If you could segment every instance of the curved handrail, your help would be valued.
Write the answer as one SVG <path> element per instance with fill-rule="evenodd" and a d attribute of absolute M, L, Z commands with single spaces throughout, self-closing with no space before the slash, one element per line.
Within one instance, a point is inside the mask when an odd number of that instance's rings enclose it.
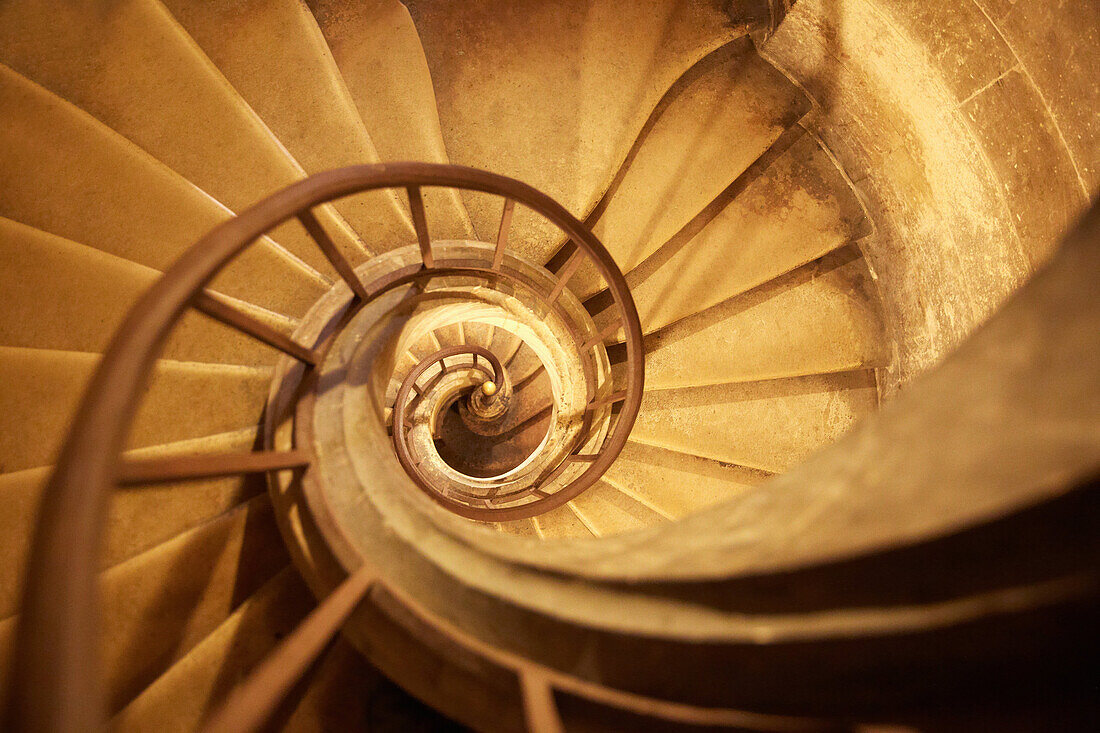
<path fill-rule="evenodd" d="M 96 578 L 111 488 L 127 478 L 120 454 L 155 363 L 169 335 L 186 310 L 194 306 L 310 364 L 317 363 L 317 353 L 237 313 L 206 288 L 222 268 L 265 233 L 298 216 L 360 301 L 380 295 L 346 274 L 351 271 L 311 214 L 312 207 L 347 195 L 384 188 L 406 188 L 426 271 L 434 265 L 420 190 L 422 186 L 449 187 L 504 196 L 506 216 L 511 213 L 511 202 L 520 202 L 547 218 L 592 259 L 622 310 L 630 370 L 624 407 L 615 431 L 605 443 L 601 455 L 578 480 L 593 484 L 623 448 L 640 404 L 643 384 L 641 326 L 627 285 L 611 256 L 590 231 L 551 197 L 517 180 L 471 168 L 427 163 L 394 163 L 348 167 L 317 174 L 291 185 L 218 226 L 183 254 L 135 304 L 115 335 L 89 383 L 44 492 L 27 569 L 21 616 L 14 657 L 18 674 L 14 675 L 10 722 L 18 729 L 77 731 L 96 729 L 104 718 L 105 709 L 98 666 L 97 627 L 98 592 Z M 506 237 L 500 237 L 492 268 L 499 269 Z"/>

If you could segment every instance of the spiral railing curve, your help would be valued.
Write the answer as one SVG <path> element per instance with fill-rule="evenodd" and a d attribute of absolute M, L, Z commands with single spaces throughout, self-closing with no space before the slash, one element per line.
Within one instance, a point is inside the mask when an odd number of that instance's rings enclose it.
<path fill-rule="evenodd" d="M 109 494 L 114 486 L 306 468 L 313 461 L 308 445 L 292 449 L 137 460 L 122 456 L 126 437 L 157 357 L 176 322 L 192 307 L 287 354 L 310 369 L 322 362 L 330 338 L 320 338 L 316 344 L 301 344 L 245 314 L 206 288 L 221 269 L 270 229 L 297 216 L 355 296 L 352 312 L 395 287 L 439 274 L 506 273 L 502 266 L 513 203 L 527 205 L 558 226 L 577 247 L 572 263 L 560 268 L 554 299 L 577 267 L 576 256 L 587 255 L 598 268 L 624 317 L 612 325 L 624 332 L 629 376 L 624 390 L 597 398 L 601 405 L 622 401 L 619 419 L 597 455 L 582 459 L 590 466 L 569 491 L 577 491 L 578 481 L 594 482 L 622 448 L 636 415 L 643 387 L 641 329 L 625 280 L 594 234 L 549 197 L 518 181 L 471 168 L 423 163 L 400 163 L 343 168 L 312 176 L 286 188 L 217 227 L 182 256 L 131 309 L 91 379 L 44 494 L 30 559 L 14 659 L 13 687 L 5 725 L 7 730 L 64 732 L 100 730 L 106 720 L 97 635 L 97 553 L 103 539 Z M 484 667 L 514 674 L 526 729 L 543 732 L 563 730 L 556 696 L 565 695 L 610 711 L 671 726 L 769 730 L 817 730 L 820 724 L 803 719 L 681 704 L 613 689 L 535 663 L 472 637 L 421 606 L 407 591 L 387 581 L 380 569 L 365 561 L 329 594 L 230 695 L 204 726 L 211 731 L 258 730 L 361 603 L 371 603 L 425 646 L 441 653 L 457 649 L 480 660 Z M 407 189 L 423 261 L 369 283 L 362 283 L 311 214 L 312 207 L 352 193 L 395 187 Z M 434 259 L 420 191 L 421 186 L 447 186 L 499 195 L 505 198 L 501 230 L 491 263 Z M 493 377 L 500 378 L 499 362 L 490 361 Z M 551 498 L 562 504 L 561 491 Z"/>

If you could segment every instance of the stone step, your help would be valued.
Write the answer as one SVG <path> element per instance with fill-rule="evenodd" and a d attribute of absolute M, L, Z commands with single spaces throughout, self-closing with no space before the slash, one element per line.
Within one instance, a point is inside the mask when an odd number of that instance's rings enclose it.
<path fill-rule="evenodd" d="M 413 161 L 448 163 L 449 159 L 440 129 L 432 81 L 416 29 L 404 5 L 396 0 L 374 0 L 370 3 L 347 0 L 308 0 L 308 4 L 330 49 L 352 99 L 382 161 Z M 473 229 L 459 193 L 453 189 L 427 188 L 423 192 L 429 231 L 434 239 L 463 239 L 473 237 Z M 403 204 L 408 201 L 400 194 Z"/>
<path fill-rule="evenodd" d="M 104 572 L 100 577 L 102 646 L 104 678 L 111 712 L 121 709 L 218 628 L 288 560 L 265 494 Z M 17 617 L 0 622 L 0 648 L 7 657 Z"/>
<path fill-rule="evenodd" d="M 106 540 L 101 557 L 101 568 L 109 568 L 137 555 L 228 510 L 253 496 L 264 493 L 266 484 L 263 475 L 250 475 L 164 484 L 145 484 L 132 486 L 112 492 Z M 4 560 L 0 563 L 0 619 L 15 613 L 21 592 L 24 567 L 27 560 L 41 493 L 53 467 L 41 467 L 0 475 L 0 497 L 6 508 L 0 515 L 0 551 Z M 250 450 L 255 441 L 255 429 L 249 429 L 133 451 L 133 456 L 157 456 L 206 452 L 241 452 Z"/>
<path fill-rule="evenodd" d="M 781 472 L 806 458 L 810 453 L 835 441 L 860 419 L 873 411 L 877 405 L 877 390 L 874 372 L 857 371 L 743 383 L 646 391 L 631 437 L 637 441 L 681 452 L 775 473 Z"/>
<path fill-rule="evenodd" d="M 714 52 L 690 70 L 691 76 L 634 146 L 632 159 L 608 196 L 608 205 L 592 228 L 623 272 L 629 272 L 658 250 L 718 197 L 778 139 L 810 109 L 806 95 L 759 56 L 748 41 L 736 41 Z M 590 295 L 605 287 L 593 268 L 585 267 L 570 282 L 571 290 L 581 296 Z"/>
<path fill-rule="evenodd" d="M 134 0 L 106 11 L 95 3 L 71 3 L 60 6 L 48 0 L 30 0 L 0 8 L 0 61 L 98 119 L 234 211 L 240 211 L 304 176 L 304 171 L 159 0 Z M 292 221 L 274 230 L 271 237 L 316 269 L 331 275 L 329 265 L 303 228 Z M 350 230 L 327 211 L 317 211 L 337 240 L 350 236 Z"/>
<path fill-rule="evenodd" d="M 650 504 L 626 493 L 609 483 L 601 480 L 571 501 L 574 508 L 582 517 L 582 521 L 599 536 L 607 536 L 630 531 L 667 521 L 670 519 Z"/>
<path fill-rule="evenodd" d="M 164 0 L 167 7 L 248 104 L 255 111 L 308 174 L 346 166 L 379 163 L 378 153 L 319 28 L 307 7 L 297 0 L 283 0 L 250 4 L 244 16 L 240 4 L 205 2 L 201 0 Z M 374 254 L 416 241 L 409 213 L 395 191 L 388 190 L 344 198 L 333 205 Z M 363 251 L 345 252 L 356 265 L 364 255 Z"/>
<path fill-rule="evenodd" d="M 835 165 L 811 135 L 803 135 L 687 242 L 676 239 L 626 275 L 645 331 L 650 332 L 726 300 L 814 260 L 869 233 L 869 228 L 860 204 Z"/>
<path fill-rule="evenodd" d="M 0 216 L 0 290 L 6 294 L 0 301 L 0 345 L 96 353 L 104 351 L 128 310 L 162 273 L 156 270 Z M 279 352 L 202 314 L 194 311 L 184 314 L 161 354 L 172 360 L 264 366 L 273 364 Z M 288 333 L 296 323 L 262 311 L 268 323 Z"/>
<path fill-rule="evenodd" d="M 864 261 L 855 248 L 845 248 L 758 287 L 684 319 L 645 337 L 647 390 L 760 380 L 883 367 L 888 357 L 887 344 L 874 287 Z"/>
<path fill-rule="evenodd" d="M 630 440 L 603 478 L 605 482 L 646 504 L 667 517 L 679 518 L 739 495 L 768 477 L 768 473 Z"/>
<path fill-rule="evenodd" d="M 534 520 L 538 528 L 539 535 L 544 538 L 585 537 L 591 538 L 595 535 L 579 518 L 574 510 L 565 505 L 539 515 Z"/>
<path fill-rule="evenodd" d="M 50 464 L 69 428 L 85 386 L 100 358 L 92 353 L 6 347 L 0 348 L 0 474 Z M 129 445 L 132 449 L 256 427 L 267 396 L 271 369 L 162 360 L 157 364 L 130 433 Z"/>
<path fill-rule="evenodd" d="M 583 218 L 606 190 L 660 96 L 700 57 L 741 34 L 717 4 L 700 0 L 660 0 L 643 4 L 601 0 L 588 0 L 566 9 L 555 4 L 529 2 L 502 6 L 458 0 L 408 3 L 427 58 L 447 150 L 453 163 L 486 169 L 519 179 L 544 191 L 577 217 Z M 564 240 L 556 228 L 521 207 L 514 213 L 512 242 L 518 252 L 543 263 Z M 495 237 L 502 207 L 499 197 L 471 196 L 466 201 L 482 239 Z"/>
<path fill-rule="evenodd" d="M 111 728 L 118 731 L 183 732 L 196 730 L 233 688 L 270 653 L 277 643 L 294 629 L 314 606 L 314 599 L 293 567 L 286 566 L 243 603 L 203 640 L 175 663 L 116 715 Z"/>
<path fill-rule="evenodd" d="M 7 111 L 5 128 L 0 133 L 0 215 L 161 271 L 232 213 L 197 187 L 129 141 L 79 109 L 8 68 L 0 64 L 0 106 Z M 242 253 L 214 281 L 215 289 L 287 316 L 298 317 L 328 288 L 330 281 L 265 237 Z"/>

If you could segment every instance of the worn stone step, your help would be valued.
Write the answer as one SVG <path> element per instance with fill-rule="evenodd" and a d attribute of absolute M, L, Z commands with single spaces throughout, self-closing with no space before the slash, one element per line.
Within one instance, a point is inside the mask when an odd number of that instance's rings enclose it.
<path fill-rule="evenodd" d="M 279 0 L 261 3 L 212 3 L 199 0 L 164 0 L 169 10 L 308 174 L 335 168 L 380 162 L 378 153 L 319 28 L 307 7 L 298 0 Z M 345 197 L 333 205 L 374 254 L 416 241 L 411 218 L 394 190 Z M 364 253 L 351 253 L 356 264 Z"/>
<path fill-rule="evenodd" d="M 443 136 L 451 161 L 512 176 L 544 191 L 581 219 L 591 210 L 608 187 L 655 104 L 682 73 L 711 50 L 741 34 L 717 4 L 695 0 L 663 0 L 641 4 L 602 0 L 578 0 L 567 3 L 513 2 L 506 5 L 460 0 L 406 3 L 416 23 L 434 84 Z M 542 263 L 563 240 L 558 230 L 521 207 L 514 213 L 512 242 L 517 250 Z M 494 238 L 503 206 L 498 198 L 474 195 L 466 200 L 481 238 Z"/>
<path fill-rule="evenodd" d="M 607 206 L 592 228 L 623 272 L 629 272 L 660 248 L 725 191 L 760 156 L 810 109 L 808 100 L 799 89 L 756 54 L 751 42 L 737 41 L 717 50 L 690 70 L 690 76 L 639 140 L 623 175 L 609 192 Z M 584 267 L 570 283 L 571 291 L 587 297 L 605 286 L 591 267 Z"/>
<path fill-rule="evenodd" d="M 575 511 L 568 506 L 564 505 L 545 513 L 541 514 L 534 518 L 540 536 L 547 539 L 573 537 L 586 537 L 590 538 L 594 536 L 593 532 L 580 520 Z"/>
<path fill-rule="evenodd" d="M 852 242 L 870 232 L 862 207 L 834 163 L 811 135 L 803 134 L 790 148 L 744 189 L 696 234 L 684 242 L 676 238 L 626 275 L 645 331 L 650 332 L 724 301 L 816 259 L 833 250 Z"/>
<path fill-rule="evenodd" d="M 888 345 L 874 287 L 864 261 L 856 248 L 845 248 L 747 292 L 684 319 L 645 337 L 647 389 L 664 389 L 788 377 L 882 367 L 888 359 Z"/>
<path fill-rule="evenodd" d="M 499 530 L 507 534 L 530 537 L 538 537 L 539 534 L 533 519 L 524 519 L 498 523 L 496 526 Z"/>
<path fill-rule="evenodd" d="M 585 523 L 600 536 L 607 536 L 639 529 L 670 520 L 668 516 L 664 515 L 650 504 L 626 493 L 609 483 L 601 480 L 572 500 L 573 507 L 583 516 Z"/>
<path fill-rule="evenodd" d="M 131 307 L 162 273 L 156 270 L 0 216 L 0 290 L 6 294 L 0 301 L 0 345 L 73 351 L 103 352 Z M 174 360 L 263 366 L 273 364 L 279 352 L 200 313 L 188 311 L 175 328 L 161 355 Z M 284 331 L 292 330 L 294 324 L 265 312 L 267 322 Z"/>
<path fill-rule="evenodd" d="M 277 643 L 294 629 L 314 606 L 313 597 L 293 567 L 286 566 L 251 596 L 187 654 L 178 660 L 114 717 L 111 728 L 120 731 L 182 732 L 196 730 L 233 688 L 270 653 Z"/>
<path fill-rule="evenodd" d="M 6 347 L 0 347 L 0 474 L 50 464 L 68 430 L 84 389 L 100 358 L 92 353 Z M 129 447 L 143 447 L 256 427 L 261 416 L 270 382 L 270 369 L 162 360 L 157 364 L 130 433 Z"/>
<path fill-rule="evenodd" d="M 367 3 L 348 0 L 308 0 L 308 4 L 339 68 L 351 97 L 382 161 L 413 161 L 448 163 L 449 159 L 440 129 L 432 81 L 416 29 L 405 6 L 396 0 L 371 0 Z M 460 195 L 455 189 L 427 188 L 423 192 L 429 231 L 434 239 L 463 239 L 472 237 L 474 232 Z"/>
<path fill-rule="evenodd" d="M 231 212 L 177 173 L 88 114 L 8 68 L 0 64 L 0 107 L 6 110 L 5 127 L 0 133 L 0 215 L 158 270 L 165 269 L 212 228 L 231 216 Z M 215 289 L 283 315 L 298 317 L 326 290 L 331 282 L 266 238 L 250 246 L 213 281 Z"/>
<path fill-rule="evenodd" d="M 287 733 L 322 733 L 329 731 L 371 730 L 377 724 L 384 730 L 390 710 L 384 712 L 379 709 L 380 698 L 392 696 L 395 685 L 374 669 L 354 647 L 342 637 L 338 637 L 313 670 L 289 694 L 268 722 L 267 729 Z M 438 714 L 407 695 L 403 712 L 408 713 L 410 721 L 438 720 Z"/>
<path fill-rule="evenodd" d="M 629 440 L 618 457 L 603 477 L 604 481 L 653 508 L 661 514 L 675 519 L 706 508 L 745 492 L 772 474 Z"/>
<path fill-rule="evenodd" d="M 304 176 L 303 170 L 159 0 L 139 0 L 103 7 L 90 1 L 58 5 L 48 0 L 29 0 L 0 7 L 0 61 L 98 119 L 234 211 L 240 211 Z M 271 237 L 317 270 L 331 274 L 330 266 L 302 228 L 291 221 L 273 231 Z M 346 226 L 324 211 L 317 212 L 338 240 L 351 235 Z"/>
<path fill-rule="evenodd" d="M 860 419 L 874 410 L 877 404 L 877 392 L 874 374 L 869 370 L 742 383 L 646 391 L 631 437 L 638 442 L 775 473 L 781 472 L 804 459 L 815 450 L 834 442 Z"/>
<path fill-rule="evenodd" d="M 162 484 L 143 484 L 112 491 L 105 545 L 101 557 L 101 566 L 105 569 L 120 563 L 203 522 L 264 491 L 266 483 L 260 474 Z M 38 506 L 52 467 L 40 467 L 0 475 L 0 497 L 7 508 L 0 516 L 0 549 L 4 558 L 0 565 L 0 619 L 16 611 Z M 157 456 L 206 452 L 239 452 L 251 450 L 255 440 L 255 429 L 243 430 L 132 451 L 133 456 Z"/>
<path fill-rule="evenodd" d="M 261 496 L 105 571 L 100 577 L 102 666 L 110 711 L 118 711 L 221 625 L 288 560 L 266 495 Z M 5 657 L 9 652 L 17 616 L 0 622 L 0 649 Z M 3 664 L 5 674 L 10 666 Z"/>

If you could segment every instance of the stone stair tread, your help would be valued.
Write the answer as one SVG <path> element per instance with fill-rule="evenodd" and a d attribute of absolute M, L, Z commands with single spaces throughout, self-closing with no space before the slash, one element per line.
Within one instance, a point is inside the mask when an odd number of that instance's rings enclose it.
<path fill-rule="evenodd" d="M 268 655 L 278 642 L 295 628 L 314 606 L 314 599 L 293 567 L 286 566 L 255 592 L 205 638 L 177 661 L 113 718 L 112 729 L 122 731 L 184 732 L 198 729 L 203 721 L 238 683 Z"/>
<path fill-rule="evenodd" d="M 678 518 L 721 502 L 747 490 L 771 474 L 629 440 L 602 480 L 639 498 L 669 516 Z"/>
<path fill-rule="evenodd" d="M 284 0 L 249 4 L 245 18 L 239 3 L 212 3 L 201 0 L 163 0 L 171 12 L 248 104 L 258 114 L 305 171 L 311 174 L 345 166 L 379 163 L 378 154 L 317 24 L 307 7 L 297 0 Z M 374 252 L 381 252 L 416 239 L 408 212 L 393 190 L 347 197 L 332 205 Z"/>
<path fill-rule="evenodd" d="M 721 302 L 816 259 L 868 233 L 862 207 L 832 161 L 811 135 L 804 135 L 690 240 L 659 252 L 627 276 L 645 332 L 650 332 Z"/>
<path fill-rule="evenodd" d="M 443 347 L 465 345 L 466 341 L 464 337 L 463 329 L 460 323 L 445 326 L 435 329 L 436 337 Z"/>
<path fill-rule="evenodd" d="M 815 450 L 833 442 L 877 406 L 877 389 L 873 371 L 852 372 L 664 390 L 646 391 L 631 437 L 640 442 L 716 460 L 777 473 L 783 471 L 804 459 Z"/>
<path fill-rule="evenodd" d="M 716 51 L 691 71 L 697 75 L 670 101 L 637 146 L 635 154 L 609 198 L 608 205 L 592 229 L 625 273 L 630 271 L 668 241 L 721 194 L 789 128 L 809 110 L 809 103 L 802 91 L 755 53 L 751 43 L 734 42 Z M 593 268 L 583 268 L 570 283 L 570 289 L 584 297 L 603 288 Z"/>
<path fill-rule="evenodd" d="M 0 345 L 73 351 L 102 352 L 134 303 L 160 275 L 159 271 L 0 216 L 0 290 L 6 294 L 0 301 Z M 260 366 L 273 364 L 279 352 L 196 311 L 187 312 L 173 332 L 162 353 L 167 359 Z"/>
<path fill-rule="evenodd" d="M 108 569 L 228 510 L 253 496 L 264 493 L 266 484 L 262 475 L 254 474 L 165 484 L 144 484 L 131 486 L 112 493 L 106 539 L 101 558 L 101 567 Z M 4 560 L 0 565 L 0 618 L 7 617 L 16 611 L 22 584 L 22 575 L 31 542 L 35 516 L 43 488 L 53 468 L 44 466 L 0 475 L 0 495 L 6 508 L 0 515 L 0 547 Z M 248 452 L 255 441 L 255 430 L 238 431 L 134 451 L 131 455 L 191 454 L 201 452 Z"/>
<path fill-rule="evenodd" d="M 534 517 L 541 537 L 548 539 L 577 537 L 592 538 L 594 533 L 579 519 L 574 511 L 566 504 Z"/>
<path fill-rule="evenodd" d="M 720 304 L 707 309 L 645 337 L 647 389 L 666 389 L 847 371 L 884 366 L 888 357 L 882 321 L 866 264 L 854 248 L 845 248 Z"/>
<path fill-rule="evenodd" d="M 375 719 L 373 710 L 380 688 L 388 689 L 392 684 L 370 665 L 361 654 L 342 637 L 338 637 L 330 648 L 321 658 L 315 670 L 308 675 L 305 688 L 297 697 L 293 690 L 268 723 L 267 729 L 295 733 L 323 733 L 327 731 L 352 731 L 361 729 Z"/>
<path fill-rule="evenodd" d="M 520 347 L 508 360 L 505 365 L 513 384 L 521 384 L 535 377 L 536 373 L 543 369 L 543 364 L 534 349 L 523 342 Z"/>
<path fill-rule="evenodd" d="M 507 364 L 516 354 L 520 348 L 524 346 L 523 340 L 516 334 L 503 328 L 498 327 L 494 329 L 491 342 L 488 348 L 501 360 L 502 364 Z"/>
<path fill-rule="evenodd" d="M 553 404 L 553 397 L 549 377 L 544 371 L 536 376 L 523 382 L 513 393 L 511 406 L 502 426 L 502 432 L 510 431 L 530 421 L 536 423 L 548 422 L 549 416 L 549 409 Z M 542 429 L 544 434 L 547 426 L 545 424 Z M 541 414 L 545 418 L 538 418 Z M 533 428 L 533 424 L 527 427 Z"/>
<path fill-rule="evenodd" d="M 571 501 L 576 508 L 586 519 L 588 524 L 601 536 L 606 536 L 634 530 L 667 521 L 668 518 L 645 503 L 627 494 L 608 482 L 602 479 Z"/>
<path fill-rule="evenodd" d="M 5 4 L 0 11 L 0 61 L 101 121 L 228 207 L 238 212 L 305 175 L 302 169 L 159 0 L 139 0 L 111 7 L 109 14 L 93 3 L 70 3 L 60 6 L 47 0 Z M 274 230 L 272 237 L 313 267 L 331 276 L 330 266 L 302 228 L 288 224 Z M 339 238 L 338 225 L 330 221 L 332 235 Z M 324 212 L 317 212 L 322 219 L 331 218 Z"/>
<path fill-rule="evenodd" d="M 405 6 L 396 0 L 374 0 L 370 2 L 356 2 L 352 0 L 308 0 L 308 4 L 324 37 L 380 159 L 384 162 L 405 160 L 444 163 L 450 162 L 440 129 L 432 82 L 418 35 Z M 429 231 L 434 239 L 464 239 L 473 237 L 473 229 L 459 193 L 453 189 L 427 188 L 423 192 Z M 404 195 L 398 200 L 407 205 Z"/>
<path fill-rule="evenodd" d="M 140 148 L 74 106 L 0 64 L 0 106 L 7 111 L 5 128 L 0 137 L 0 187 L 6 192 L 0 203 L 0 215 L 158 270 L 164 269 L 214 227 L 233 213 Z M 214 280 L 213 288 L 287 316 L 299 316 L 327 289 L 329 282 L 267 238 L 249 247 Z"/>
<path fill-rule="evenodd" d="M 86 384 L 100 358 L 92 353 L 0 347 L 0 441 L 0 474 L 50 464 L 68 428 Z M 154 370 L 151 382 L 140 406 L 129 439 L 129 447 L 142 447 L 227 432 L 257 426 L 268 391 L 271 373 L 269 369 L 236 366 L 167 361 L 161 360 Z"/>
<path fill-rule="evenodd" d="M 289 561 L 265 494 L 105 571 L 100 577 L 101 628 L 104 680 L 111 712 L 119 710 L 151 684 L 166 669 L 218 628 L 248 597 Z M 0 647 L 5 657 L 9 651 L 17 616 L 0 623 Z"/>
<path fill-rule="evenodd" d="M 662 0 L 645 4 L 592 0 L 566 10 L 556 4 L 526 3 L 503 6 L 447 0 L 440 2 L 408 2 L 431 72 L 444 137 L 452 162 L 495 171 L 538 187 L 581 219 L 591 209 L 608 186 L 654 105 L 685 69 L 714 48 L 742 34 L 716 4 L 697 0 Z M 562 240 L 559 232 L 544 220 L 519 207 L 513 220 L 513 242 L 518 251 L 537 261 L 545 261 Z M 499 198 L 471 197 L 467 203 L 481 238 L 494 237 L 501 213 Z"/>
<path fill-rule="evenodd" d="M 538 537 L 539 535 L 533 519 L 524 519 L 497 523 L 497 526 L 501 532 L 518 536 Z"/>
<path fill-rule="evenodd" d="M 495 330 L 495 327 L 491 324 L 476 322 L 466 322 L 462 324 L 463 337 L 463 341 L 468 344 L 490 348 Z"/>

